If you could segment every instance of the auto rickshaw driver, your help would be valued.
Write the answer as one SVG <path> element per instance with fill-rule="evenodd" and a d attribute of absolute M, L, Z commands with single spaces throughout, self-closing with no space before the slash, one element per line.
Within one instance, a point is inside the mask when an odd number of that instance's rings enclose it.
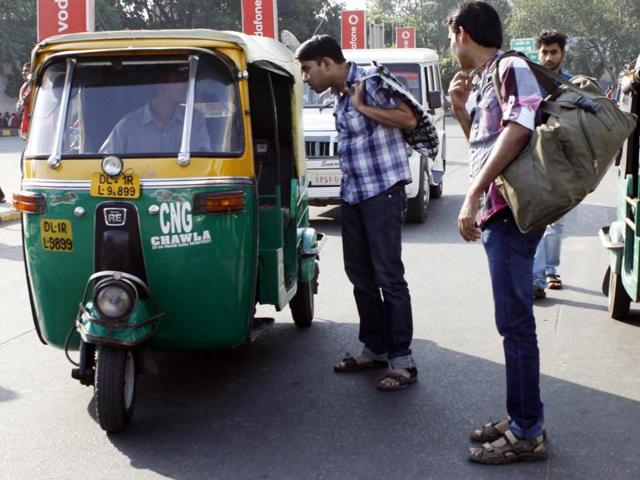
<path fill-rule="evenodd" d="M 100 153 L 135 153 L 176 152 L 180 150 L 185 112 L 183 106 L 186 100 L 188 87 L 188 72 L 184 66 L 177 69 L 169 70 L 155 86 L 155 91 L 153 97 L 141 107 L 127 114 L 117 123 L 99 150 Z M 200 151 L 207 151 L 210 147 L 210 139 L 204 117 L 196 108 L 193 118 L 191 141 L 191 150 Z"/>

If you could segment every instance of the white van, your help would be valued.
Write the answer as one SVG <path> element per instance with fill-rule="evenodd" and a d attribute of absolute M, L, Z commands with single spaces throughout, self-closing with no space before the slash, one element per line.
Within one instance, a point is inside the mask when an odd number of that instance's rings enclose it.
<path fill-rule="evenodd" d="M 385 66 L 408 85 L 408 89 L 430 114 L 432 121 L 436 127 L 440 141 L 439 153 L 433 160 L 414 151 L 409 160 L 413 182 L 405 187 L 409 201 L 406 220 L 412 222 L 421 223 L 426 220 L 430 198 L 439 198 L 443 192 L 443 178 L 445 170 L 446 146 L 445 121 L 438 55 L 434 50 L 424 48 L 408 49 L 365 49 L 343 50 L 346 59 L 362 66 L 370 65 L 372 61 Z M 337 153 L 337 133 L 335 129 L 335 122 L 332 112 L 333 98 L 329 90 L 319 95 L 305 85 L 304 131 L 307 160 L 307 176 L 309 180 L 309 201 L 311 205 L 339 204 L 341 175 L 339 160 Z"/>

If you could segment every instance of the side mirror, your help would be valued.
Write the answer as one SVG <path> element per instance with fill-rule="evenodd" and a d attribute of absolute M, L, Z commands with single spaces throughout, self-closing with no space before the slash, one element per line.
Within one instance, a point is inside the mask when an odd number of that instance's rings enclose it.
<path fill-rule="evenodd" d="M 439 91 L 429 91 L 427 96 L 429 108 L 430 110 L 434 110 L 442 107 L 442 103 L 441 92 Z"/>

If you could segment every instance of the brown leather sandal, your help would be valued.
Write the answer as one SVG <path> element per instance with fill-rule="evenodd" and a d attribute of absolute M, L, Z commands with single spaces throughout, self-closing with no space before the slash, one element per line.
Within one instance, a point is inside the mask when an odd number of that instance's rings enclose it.
<path fill-rule="evenodd" d="M 346 353 L 341 362 L 334 366 L 334 372 L 339 373 L 349 373 L 373 369 L 380 369 L 388 367 L 388 361 L 374 360 L 363 362 L 358 362 L 350 353 Z"/>
<path fill-rule="evenodd" d="M 382 378 L 378 381 L 377 386 L 378 390 L 385 391 L 396 391 L 406 389 L 408 386 L 417 382 L 417 374 L 418 376 L 417 368 L 410 368 L 406 370 L 408 370 L 410 374 L 409 378 L 397 372 L 390 371 Z M 387 385 L 384 381 L 391 378 L 394 382 L 391 386 Z"/>
<path fill-rule="evenodd" d="M 482 428 L 474 429 L 470 434 L 470 440 L 476 442 L 482 443 L 495 441 L 505 434 L 505 433 L 509 428 L 510 420 L 506 419 L 498 422 L 490 422 L 481 427 Z"/>
<path fill-rule="evenodd" d="M 535 461 L 547 459 L 547 451 L 544 442 L 544 435 L 541 435 L 534 439 L 519 439 L 508 429 L 504 435 L 497 440 L 491 443 L 485 443 L 482 447 L 469 449 L 469 460 L 474 462 L 493 465 L 511 463 L 521 461 Z"/>

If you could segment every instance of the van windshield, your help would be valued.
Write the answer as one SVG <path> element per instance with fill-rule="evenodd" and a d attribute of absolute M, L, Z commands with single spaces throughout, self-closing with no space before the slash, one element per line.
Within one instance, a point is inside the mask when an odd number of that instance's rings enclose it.
<path fill-rule="evenodd" d="M 420 78 L 420 65 L 407 63 L 408 64 L 397 64 L 391 63 L 385 65 L 404 85 L 419 103 L 423 104 L 422 93 L 422 88 Z"/>
<path fill-rule="evenodd" d="M 186 55 L 179 57 L 112 58 L 78 60 L 72 74 L 65 118 L 60 118 L 67 69 L 62 61 L 48 67 L 41 79 L 35 103 L 28 142 L 25 154 L 34 157 L 51 155 L 56 147 L 56 133 L 62 123 L 60 154 L 65 157 L 101 155 L 105 154 L 171 156 L 180 153 L 184 128 L 189 74 L 189 61 Z M 230 69 L 219 57 L 200 54 L 195 81 L 193 113 L 191 121 L 190 151 L 191 155 L 236 155 L 242 152 L 244 144 L 242 111 L 237 88 Z"/>
<path fill-rule="evenodd" d="M 423 103 L 422 92 L 422 88 L 420 76 L 420 69 L 419 65 L 410 63 L 390 63 L 385 65 L 400 81 L 414 97 L 418 103 Z M 318 94 L 315 92 L 306 84 L 304 86 L 304 106 L 308 108 L 318 108 L 323 106 L 327 106 L 333 102 L 333 98 L 330 89 Z M 361 67 L 371 65 L 369 64 L 362 64 Z"/>

